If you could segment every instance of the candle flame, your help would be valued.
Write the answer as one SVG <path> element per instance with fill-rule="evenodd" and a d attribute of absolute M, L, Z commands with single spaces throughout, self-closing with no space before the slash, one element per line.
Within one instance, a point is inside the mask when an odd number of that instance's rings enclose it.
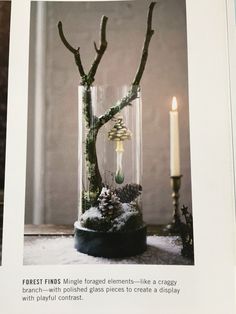
<path fill-rule="evenodd" d="M 178 106 L 176 97 L 174 96 L 172 100 L 172 111 L 177 111 Z"/>

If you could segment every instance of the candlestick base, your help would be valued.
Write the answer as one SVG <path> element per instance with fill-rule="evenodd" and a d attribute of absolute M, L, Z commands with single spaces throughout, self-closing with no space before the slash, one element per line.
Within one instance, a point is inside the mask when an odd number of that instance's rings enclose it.
<path fill-rule="evenodd" d="M 173 235 L 179 234 L 181 225 L 181 222 L 179 210 L 179 199 L 180 195 L 179 192 L 181 184 L 181 181 L 182 175 L 177 175 L 179 176 L 172 176 L 170 177 L 171 181 L 172 194 L 173 212 L 173 217 L 172 222 L 167 225 L 165 229 L 166 232 L 168 232 Z"/>
<path fill-rule="evenodd" d="M 132 256 L 143 253 L 146 249 L 146 236 L 147 230 L 145 225 L 136 230 L 125 232 L 101 232 L 81 227 L 80 222 L 75 222 L 74 226 L 75 228 L 75 247 L 79 252 L 98 257 L 115 258 L 127 257 Z"/>

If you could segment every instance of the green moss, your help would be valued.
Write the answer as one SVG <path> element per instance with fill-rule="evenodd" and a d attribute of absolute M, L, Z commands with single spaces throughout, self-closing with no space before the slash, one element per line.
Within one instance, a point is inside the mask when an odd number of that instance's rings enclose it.
<path fill-rule="evenodd" d="M 83 227 L 97 231 L 103 232 L 107 232 L 112 226 L 112 221 L 107 217 L 102 216 L 101 212 L 99 211 L 97 207 L 92 207 L 86 211 L 81 217 L 80 223 L 81 221 L 81 226 Z"/>
<path fill-rule="evenodd" d="M 82 207 L 83 213 L 89 209 L 90 208 L 97 205 L 97 200 L 99 193 L 99 191 L 95 192 L 89 191 L 84 191 L 82 195 Z"/>

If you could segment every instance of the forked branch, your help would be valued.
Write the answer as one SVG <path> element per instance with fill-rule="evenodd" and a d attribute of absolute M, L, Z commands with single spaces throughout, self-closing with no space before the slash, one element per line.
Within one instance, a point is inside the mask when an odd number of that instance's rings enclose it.
<path fill-rule="evenodd" d="M 94 46 L 96 53 L 95 59 L 88 74 L 88 76 L 92 82 L 94 79 L 98 66 L 107 47 L 106 34 L 106 27 L 108 18 L 105 16 L 103 16 L 101 20 L 100 31 L 100 44 L 99 48 L 97 47 L 96 42 L 94 42 Z"/>
<path fill-rule="evenodd" d="M 80 54 L 80 47 L 79 47 L 76 49 L 70 45 L 68 41 L 66 39 L 64 35 L 62 23 L 63 22 L 59 21 L 58 26 L 59 34 L 62 41 L 65 46 L 68 50 L 74 54 L 75 62 L 78 67 L 79 72 L 82 78 L 83 76 L 84 78 L 85 74 L 82 64 Z"/>
<path fill-rule="evenodd" d="M 101 190 L 103 185 L 98 163 L 96 145 L 97 136 L 99 129 L 125 107 L 131 104 L 131 102 L 137 98 L 139 94 L 139 85 L 146 65 L 148 54 L 148 50 L 151 39 L 154 32 L 152 29 L 152 21 L 153 9 L 156 2 L 152 2 L 149 7 L 147 21 L 147 27 L 140 63 L 136 75 L 126 96 L 121 99 L 113 106 L 105 112 L 102 116 L 98 117 L 93 114 L 91 89 L 98 67 L 107 47 L 106 32 L 106 27 L 108 18 L 105 16 L 102 17 L 100 27 L 100 41 L 99 48 L 95 42 L 94 45 L 95 51 L 96 53 L 95 58 L 88 73 L 86 75 L 81 61 L 80 52 L 80 48 L 76 49 L 70 45 L 64 35 L 61 21 L 58 24 L 59 34 L 62 41 L 66 48 L 74 55 L 76 64 L 77 64 L 79 72 L 81 76 L 81 84 L 84 85 L 82 100 L 83 102 L 83 113 L 88 131 L 85 144 L 86 149 L 85 153 L 87 172 L 89 183 L 89 196 L 93 195 L 94 201 Z"/>
<path fill-rule="evenodd" d="M 100 31 L 100 43 L 99 49 L 94 41 L 94 46 L 96 53 L 95 59 L 94 60 L 91 66 L 90 70 L 88 74 L 85 73 L 82 63 L 80 53 L 80 46 L 76 49 L 69 43 L 65 37 L 63 30 L 62 22 L 61 21 L 58 23 L 58 27 L 59 33 L 61 40 L 65 46 L 74 56 L 76 64 L 78 67 L 79 72 L 82 79 L 82 85 L 84 85 L 91 86 L 94 80 L 95 75 L 100 62 L 105 51 L 107 47 L 106 34 L 106 27 L 108 18 L 104 15 L 101 20 Z"/>

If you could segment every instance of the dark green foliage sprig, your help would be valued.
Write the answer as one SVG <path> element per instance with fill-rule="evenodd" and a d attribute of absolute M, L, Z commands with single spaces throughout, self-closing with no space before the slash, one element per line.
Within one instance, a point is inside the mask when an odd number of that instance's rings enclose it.
<path fill-rule="evenodd" d="M 136 230 L 140 228 L 143 224 L 142 215 L 136 208 L 130 204 L 126 209 L 123 204 L 121 208 L 116 216 L 102 215 L 100 211 L 97 207 L 92 207 L 85 212 L 81 217 L 80 222 L 82 227 L 102 232 L 123 232 L 127 231 Z"/>
<path fill-rule="evenodd" d="M 83 191 L 82 196 L 82 211 L 83 213 L 90 208 L 97 205 L 97 200 L 99 193 L 90 192 L 92 191 L 90 190 L 86 191 Z"/>
<path fill-rule="evenodd" d="M 124 186 L 120 188 L 115 189 L 115 192 L 116 194 L 119 198 L 122 203 L 129 203 L 133 201 L 141 194 L 142 190 L 142 189 L 141 185 L 133 183 L 131 184 L 127 184 Z"/>
<path fill-rule="evenodd" d="M 179 228 L 180 234 L 182 241 L 183 246 L 182 251 L 182 255 L 189 258 L 193 259 L 194 257 L 194 251 L 193 232 L 193 220 L 192 215 L 188 210 L 188 206 L 187 208 L 184 204 L 181 209 L 183 217 L 185 218 L 185 223 L 181 222 Z"/>

